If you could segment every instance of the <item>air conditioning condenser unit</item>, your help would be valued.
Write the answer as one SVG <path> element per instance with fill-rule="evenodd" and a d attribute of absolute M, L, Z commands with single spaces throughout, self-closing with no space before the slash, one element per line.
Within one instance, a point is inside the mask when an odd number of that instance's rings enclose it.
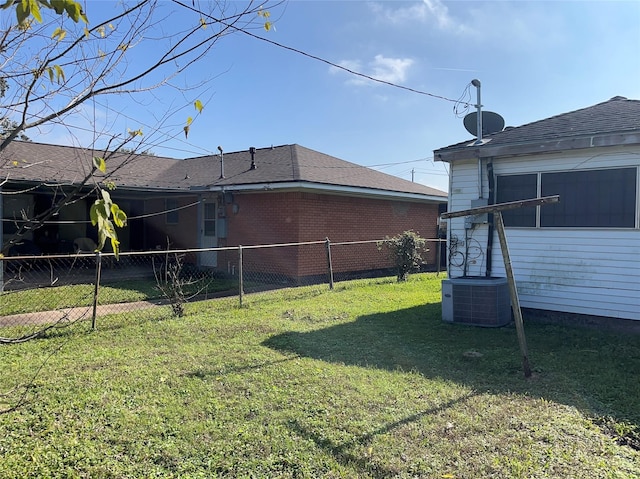
<path fill-rule="evenodd" d="M 506 278 L 488 277 L 462 277 L 442 280 L 442 319 L 446 322 L 466 324 L 489 327 L 499 327 L 510 323 L 512 319 L 508 283 Z"/>

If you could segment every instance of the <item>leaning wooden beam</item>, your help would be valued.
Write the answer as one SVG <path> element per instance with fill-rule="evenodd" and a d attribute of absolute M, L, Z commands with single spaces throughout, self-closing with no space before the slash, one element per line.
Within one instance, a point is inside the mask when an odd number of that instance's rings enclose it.
<path fill-rule="evenodd" d="M 510 294 L 512 308 L 514 315 L 515 322 L 519 344 L 522 356 L 523 369 L 525 377 L 528 378 L 532 375 L 529 362 L 528 351 L 524 329 L 522 316 L 516 284 L 512 268 L 504 226 L 502 215 L 501 211 L 529 207 L 559 202 L 559 195 L 555 195 L 539 198 L 502 203 L 442 214 L 441 217 L 444 219 L 488 213 L 494 213 L 496 229 L 499 238 Z"/>
<path fill-rule="evenodd" d="M 521 351 L 524 376 L 528 379 L 531 375 L 531 370 L 529 362 L 527 345 L 524 330 L 523 321 L 515 279 L 513 273 L 503 221 L 502 213 L 499 211 L 495 213 L 495 222 L 501 248 L 510 293 L 510 297 L 513 311 L 519 345 Z"/>
<path fill-rule="evenodd" d="M 556 203 L 559 201 L 559 195 L 553 195 L 539 198 L 524 200 L 520 200 L 479 207 L 453 212 L 448 212 L 441 214 L 441 219 L 446 219 L 488 213 L 496 213 L 494 212 L 527 207 L 531 207 L 545 204 Z"/>

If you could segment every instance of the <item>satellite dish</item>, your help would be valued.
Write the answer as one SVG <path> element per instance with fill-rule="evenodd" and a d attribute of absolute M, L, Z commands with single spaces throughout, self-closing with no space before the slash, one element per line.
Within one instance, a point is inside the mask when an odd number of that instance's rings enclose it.
<path fill-rule="evenodd" d="M 482 111 L 482 136 L 502 131 L 505 125 L 505 119 L 500 115 L 490 111 Z M 463 122 L 465 129 L 472 135 L 477 136 L 477 112 L 471 112 L 464 117 Z"/>

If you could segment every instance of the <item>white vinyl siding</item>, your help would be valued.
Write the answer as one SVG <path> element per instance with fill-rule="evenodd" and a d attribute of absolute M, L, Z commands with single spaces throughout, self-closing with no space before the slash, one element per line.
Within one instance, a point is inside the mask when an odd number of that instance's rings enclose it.
<path fill-rule="evenodd" d="M 470 250 L 466 272 L 466 276 L 482 276 L 486 267 L 486 256 L 487 230 L 486 226 L 476 228 L 465 237 L 464 218 L 454 218 L 449 220 L 448 231 L 458 239 L 458 246 L 453 250 L 457 252 L 456 258 Z M 478 174 L 477 161 L 457 162 L 451 166 L 452 181 L 449 200 L 448 211 L 458 211 L 471 208 L 472 201 L 478 199 Z M 455 267 L 459 263 L 454 260 L 454 264 L 449 272 L 450 277 L 459 277 L 465 275 L 464 266 Z M 484 172 L 483 187 L 484 196 L 487 197 L 488 185 L 486 178 L 486 168 Z M 449 253 L 452 253 L 451 234 L 448 241 Z M 482 249 L 480 256 L 475 252 L 479 244 Z"/>
<path fill-rule="evenodd" d="M 640 232 L 639 226 L 640 205 L 636 204 L 635 228 L 555 228 L 507 227 L 506 231 L 512 263 L 522 306 L 530 308 L 640 320 Z M 561 154 L 495 159 L 493 165 L 495 175 L 505 175 L 640 166 L 640 149 L 634 148 L 591 149 L 580 154 Z M 449 212 L 471 208 L 471 200 L 478 198 L 477 177 L 477 160 L 463 161 L 451 164 L 451 194 Z M 492 263 L 492 276 L 506 276 L 497 236 L 494 232 Z M 471 234 L 486 250 L 487 225 L 478 225 Z M 450 232 L 461 240 L 465 237 L 463 218 L 451 221 Z M 467 265 L 467 275 L 485 276 L 486 259 L 482 265 Z M 463 276 L 463 268 L 450 266 L 449 273 L 451 277 Z M 489 195 L 484 188 L 484 197 Z M 638 193 L 635 202 L 640 202 Z"/>
<path fill-rule="evenodd" d="M 524 307 L 640 320 L 640 232 L 636 230 L 589 230 L 588 234 L 578 229 L 529 229 L 507 228 L 507 240 L 521 304 Z M 493 276 L 506 276 L 497 237 L 496 236 L 493 257 Z"/>

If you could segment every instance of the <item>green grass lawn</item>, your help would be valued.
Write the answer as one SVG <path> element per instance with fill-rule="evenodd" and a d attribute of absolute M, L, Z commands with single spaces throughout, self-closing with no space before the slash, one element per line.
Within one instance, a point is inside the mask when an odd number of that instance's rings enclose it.
<path fill-rule="evenodd" d="M 9 391 L 38 373 L 27 391 L 26 402 L 12 412 L 0 414 L 0 478 L 48 477 L 63 478 L 264 478 L 640 478 L 640 452 L 636 450 L 640 420 L 640 337 L 585 329 L 537 324 L 525 324 L 534 378 L 523 378 L 515 328 L 486 329 L 445 324 L 440 319 L 440 279 L 425 273 L 399 285 L 390 279 L 338 283 L 332 292 L 322 285 L 260 294 L 239 309 L 236 297 L 190 304 L 183 319 L 158 320 L 116 316 L 101 319 L 101 328 L 90 333 L 86 324 L 52 332 L 42 339 L 0 349 L 0 394 L 0 409 L 13 405 L 22 390 Z"/>

